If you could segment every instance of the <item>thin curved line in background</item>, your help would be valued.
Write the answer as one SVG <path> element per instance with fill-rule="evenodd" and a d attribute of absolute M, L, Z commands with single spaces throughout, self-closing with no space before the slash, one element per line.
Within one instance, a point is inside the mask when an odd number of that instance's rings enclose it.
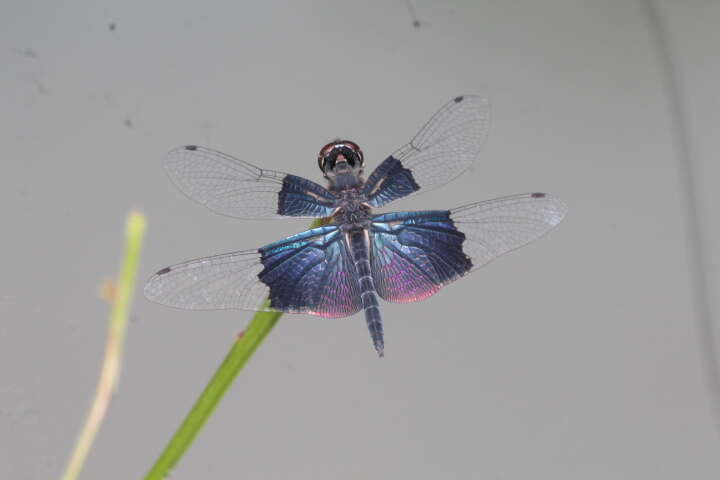
<path fill-rule="evenodd" d="M 653 0 L 639 0 L 647 18 L 649 33 L 654 44 L 668 97 L 671 119 L 674 131 L 677 161 L 685 211 L 685 223 L 688 241 L 688 257 L 690 261 L 690 284 L 695 307 L 696 327 L 700 347 L 703 375 L 708 393 L 715 422 L 716 432 L 720 434 L 720 362 L 716 341 L 716 334 L 711 312 L 709 283 L 704 267 L 704 261 L 707 257 L 707 248 L 703 239 L 697 190 L 697 179 L 687 123 L 687 113 L 683 105 L 680 82 L 668 42 L 666 32 L 658 9 Z"/>

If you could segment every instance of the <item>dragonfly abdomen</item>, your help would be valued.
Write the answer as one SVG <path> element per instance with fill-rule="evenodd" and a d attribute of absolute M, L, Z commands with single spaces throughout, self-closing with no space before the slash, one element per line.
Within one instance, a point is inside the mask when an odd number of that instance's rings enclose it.
<path fill-rule="evenodd" d="M 372 339 L 379 356 L 383 357 L 384 345 L 382 320 L 376 291 L 370 267 L 369 254 L 369 246 L 368 231 L 363 228 L 347 231 L 346 238 L 354 263 L 357 274 L 360 287 L 360 294 L 367 325 Z"/>

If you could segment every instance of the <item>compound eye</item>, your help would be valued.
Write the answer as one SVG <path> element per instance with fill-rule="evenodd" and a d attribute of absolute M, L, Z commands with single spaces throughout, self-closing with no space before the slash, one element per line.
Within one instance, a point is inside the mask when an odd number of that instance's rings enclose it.
<path fill-rule="evenodd" d="M 324 167 L 323 170 L 327 171 L 331 171 L 334 170 L 336 163 L 336 155 L 327 155 L 323 163 Z"/>
<path fill-rule="evenodd" d="M 335 151 L 331 151 L 329 155 L 325 157 L 325 163 L 324 161 L 325 169 L 323 170 L 327 171 L 329 170 L 331 171 L 335 170 L 335 166 L 337 163 L 337 157 L 339 152 Z"/>
<path fill-rule="evenodd" d="M 353 165 L 358 162 L 361 167 L 364 165 L 364 160 L 362 151 L 356 143 L 347 141 L 348 144 L 353 153 L 352 157 L 354 161 Z"/>
<path fill-rule="evenodd" d="M 337 163 L 337 155 L 342 154 L 348 165 L 353 169 L 362 169 L 364 166 L 364 158 L 362 152 L 357 144 L 348 140 L 340 140 L 338 139 L 326 145 L 322 148 L 318 157 L 318 164 L 321 170 L 326 174 L 334 170 Z"/>
<path fill-rule="evenodd" d="M 352 149 L 347 147 L 343 147 L 339 153 L 342 154 L 345 159 L 351 168 L 353 168 L 356 166 L 358 158 L 357 152 Z"/>

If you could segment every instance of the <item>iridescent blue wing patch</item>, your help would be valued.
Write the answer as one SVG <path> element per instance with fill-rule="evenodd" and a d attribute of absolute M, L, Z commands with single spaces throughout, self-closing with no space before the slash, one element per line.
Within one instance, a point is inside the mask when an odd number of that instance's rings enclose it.
<path fill-rule="evenodd" d="M 374 216 L 371 231 L 372 242 L 371 261 L 374 282 L 379 295 L 386 300 L 394 302 L 410 302 L 424 299 L 434 294 L 443 286 L 461 277 L 501 255 L 531 242 L 555 227 L 562 219 L 567 211 L 565 205 L 550 195 L 538 193 L 509 196 L 471 204 L 448 211 L 396 212 Z"/>
<path fill-rule="evenodd" d="M 359 283 L 354 266 L 340 230 L 335 226 L 326 226 L 301 234 L 263 247 L 259 250 L 264 268 L 257 276 L 269 289 L 270 307 L 281 311 L 307 313 L 325 317 L 342 317 L 354 314 L 362 308 Z M 316 230 L 323 235 L 307 238 L 303 235 L 311 235 Z"/>
<path fill-rule="evenodd" d="M 320 185 L 304 178 L 276 171 L 259 168 L 251 164 L 223 153 L 200 146 L 185 146 L 173 150 L 166 156 L 165 167 L 171 179 L 181 191 L 189 197 L 216 212 L 228 216 L 248 219 L 269 218 L 285 216 L 304 217 L 325 217 L 330 215 L 335 208 L 336 197 Z"/>
<path fill-rule="evenodd" d="M 454 179 L 471 166 L 479 154 L 481 146 L 488 132 L 490 121 L 490 107 L 488 101 L 478 96 L 459 96 L 450 101 L 437 112 L 411 141 L 382 162 L 368 178 L 363 190 L 371 206 L 380 207 L 394 200 L 422 191 L 427 191 L 442 185 Z"/>
<path fill-rule="evenodd" d="M 420 211 L 416 212 L 396 212 L 374 216 L 371 231 L 372 244 L 371 255 L 371 268 L 376 289 L 379 295 L 387 301 L 398 302 L 411 302 L 424 299 L 434 294 L 444 285 L 463 275 L 472 268 L 471 259 L 463 252 L 462 245 L 466 236 L 457 229 L 451 219 L 449 211 Z"/>
<path fill-rule="evenodd" d="M 145 294 L 150 300 L 173 307 L 189 309 L 218 309 L 273 310 L 294 313 L 305 313 L 327 317 L 341 317 L 354 314 L 361 309 L 358 279 L 339 230 L 334 226 L 325 226 L 300 233 L 256 250 L 241 251 L 193 260 L 160 270 L 148 282 L 145 288 Z M 269 308 L 265 307 L 268 298 Z"/>

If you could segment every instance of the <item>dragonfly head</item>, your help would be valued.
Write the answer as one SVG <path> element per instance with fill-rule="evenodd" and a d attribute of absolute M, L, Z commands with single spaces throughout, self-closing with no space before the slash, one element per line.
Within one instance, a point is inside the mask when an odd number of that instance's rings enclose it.
<path fill-rule="evenodd" d="M 352 141 L 336 139 L 323 147 L 318 156 L 318 165 L 326 178 L 332 182 L 342 177 L 352 177 L 357 178 L 362 172 L 364 165 L 364 156 L 359 146 Z"/>

